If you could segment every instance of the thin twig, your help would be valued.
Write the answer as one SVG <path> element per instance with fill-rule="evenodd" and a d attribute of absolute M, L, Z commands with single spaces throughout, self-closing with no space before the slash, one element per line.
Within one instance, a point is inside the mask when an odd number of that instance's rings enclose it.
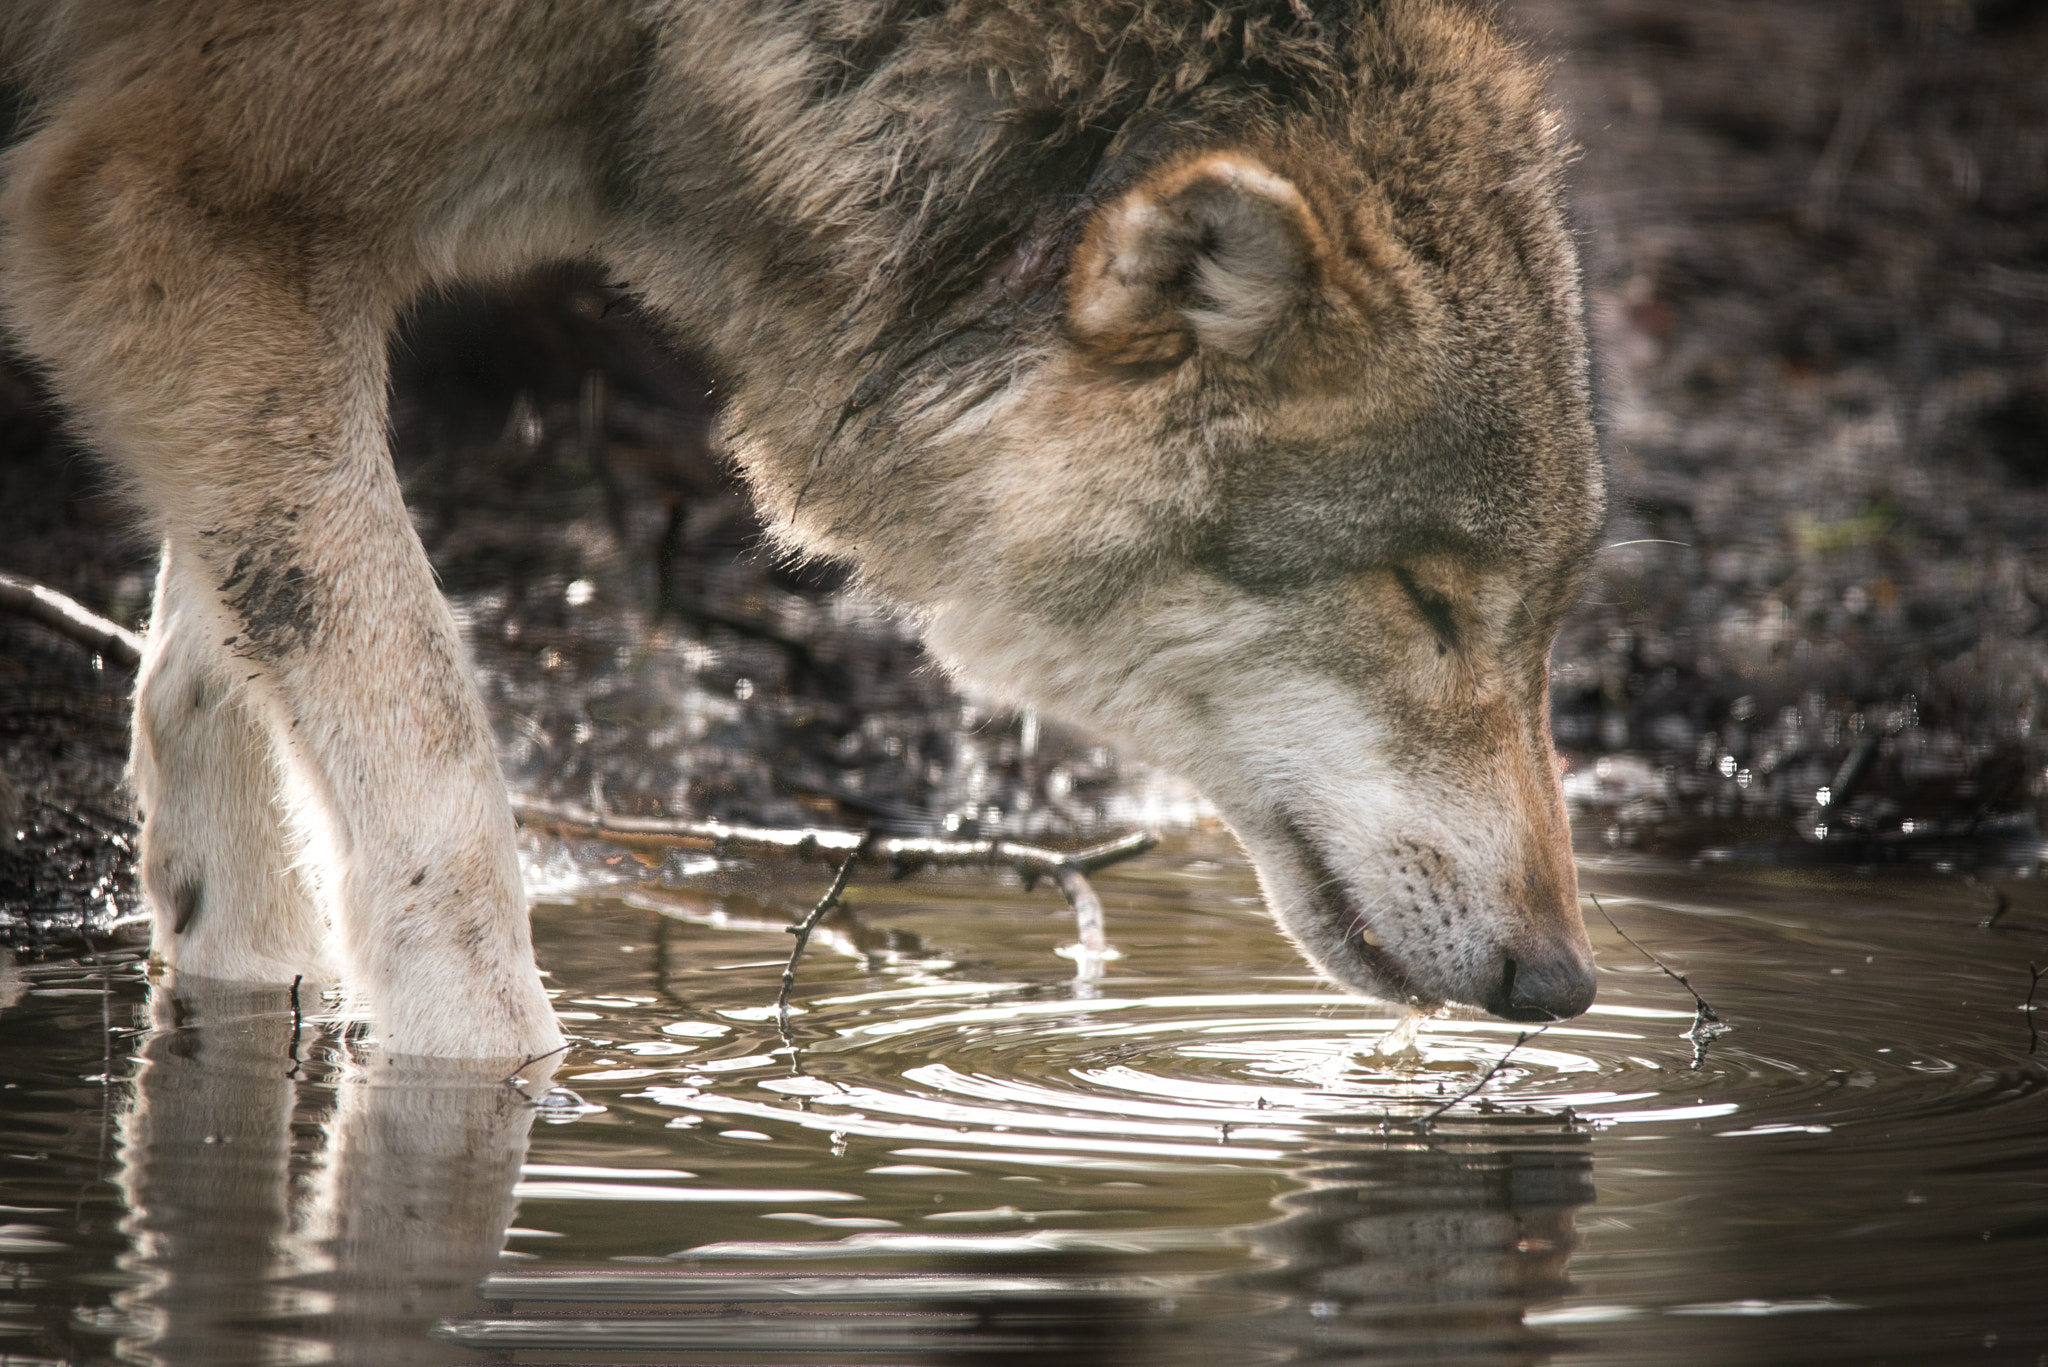
<path fill-rule="evenodd" d="M 2034 996 L 2037 988 L 2044 975 L 2048 975 L 2048 969 L 2038 968 L 2031 961 L 2028 966 L 2031 976 L 2029 991 L 2022 1009 L 2026 1013 L 2030 1033 L 2029 1054 L 2037 1053 L 2040 1037 L 2035 1018 Z"/>
<path fill-rule="evenodd" d="M 112 1060 L 113 1046 L 111 1020 L 111 1000 L 113 988 L 110 970 L 97 947 L 81 925 L 81 935 L 99 976 L 103 1056 L 101 1078 L 101 1109 L 97 1175 L 104 1177 L 107 1146 L 110 1132 L 110 1113 L 113 1073 Z M 85 1195 L 81 1191 L 79 1199 L 82 1204 Z"/>
<path fill-rule="evenodd" d="M 1505 1051 L 1472 1086 L 1441 1104 L 1412 1123 L 1415 1128 L 1426 1130 L 1438 1118 L 1477 1093 L 1498 1074 L 1518 1049 L 1549 1029 L 1550 1025 L 1546 1024 L 1536 1030 L 1519 1033 L 1515 1044 Z"/>
<path fill-rule="evenodd" d="M 1691 984 L 1688 977 L 1673 970 L 1655 954 L 1628 935 L 1600 903 L 1596 895 L 1588 894 L 1592 903 L 1617 934 L 1635 948 L 1664 973 L 1685 988 L 1696 1002 L 1696 1013 L 1692 1027 L 1682 1037 L 1691 1041 L 1694 1047 L 1693 1069 L 1697 1070 L 1703 1064 L 1707 1048 L 1713 1040 L 1732 1029 Z"/>
<path fill-rule="evenodd" d="M 524 1080 L 519 1076 L 525 1068 L 535 1063 L 566 1051 L 571 1047 L 572 1042 L 566 1042 L 554 1049 L 527 1057 L 503 1080 L 505 1084 L 513 1087 L 524 1095 L 522 1084 Z"/>
<path fill-rule="evenodd" d="M 1694 998 L 1701 1013 L 1709 1020 L 1720 1019 L 1709 1003 L 1692 987 L 1687 976 L 1674 971 L 1655 954 L 1635 940 L 1624 931 L 1600 903 L 1596 895 L 1589 895 L 1591 902 L 1621 938 L 1635 948 L 1664 973 L 1685 988 Z"/>
<path fill-rule="evenodd" d="M 632 848 L 702 850 L 718 856 L 813 859 L 835 863 L 859 849 L 865 859 L 886 861 L 898 878 L 926 867 L 1012 867 L 1030 884 L 1068 869 L 1086 874 L 1144 853 L 1156 845 L 1156 837 L 1139 831 L 1071 853 L 1007 840 L 947 840 L 911 837 L 873 839 L 860 832 L 826 828 L 771 828 L 665 818 L 631 817 L 560 804 L 532 801 L 515 802 L 514 813 L 524 825 L 599 838 Z"/>
<path fill-rule="evenodd" d="M 0 572 L 0 608 L 36 621 L 124 667 L 134 667 L 140 660 L 144 642 L 139 635 L 95 613 L 61 592 L 25 578 Z"/>
<path fill-rule="evenodd" d="M 299 1048 L 302 1026 L 300 991 L 303 975 L 299 974 L 294 976 L 290 989 L 290 999 L 292 1010 L 292 1029 L 288 1054 L 292 1066 L 284 1076 L 289 1079 L 297 1076 L 300 1071 Z"/>
<path fill-rule="evenodd" d="M 788 962 L 783 971 L 777 1002 L 777 1018 L 785 1043 L 789 1040 L 788 1019 L 790 995 L 794 985 L 797 966 L 815 927 L 838 902 L 844 891 L 853 868 L 862 856 L 863 847 L 857 847 L 846 855 L 824 895 L 804 918 L 786 929 L 796 938 Z"/>

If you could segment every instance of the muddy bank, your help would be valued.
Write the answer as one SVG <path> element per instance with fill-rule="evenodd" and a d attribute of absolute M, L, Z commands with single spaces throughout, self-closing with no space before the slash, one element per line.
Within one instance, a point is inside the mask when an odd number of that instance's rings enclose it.
<path fill-rule="evenodd" d="M 1584 151 L 1575 181 L 1614 499 L 1609 553 L 1556 653 L 1558 739 L 1583 761 L 1627 751 L 1648 766 L 1608 766 L 1612 788 L 1602 840 L 1715 845 L 1731 835 L 1822 840 L 1847 859 L 1889 858 L 2019 821 L 2041 795 L 2040 705 L 2048 662 L 2041 617 L 2048 600 L 2048 10 L 2022 3 L 1654 4 L 1636 0 L 1520 0 L 1515 18 L 1559 59 L 1554 80 Z"/>

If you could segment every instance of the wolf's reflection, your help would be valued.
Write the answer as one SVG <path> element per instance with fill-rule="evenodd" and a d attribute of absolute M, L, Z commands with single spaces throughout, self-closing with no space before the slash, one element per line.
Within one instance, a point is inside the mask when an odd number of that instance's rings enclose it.
<path fill-rule="evenodd" d="M 775 1241 L 748 1252 L 744 1242 L 663 1269 L 526 1277 L 513 1270 L 489 1288 L 500 1305 L 452 1324 L 453 1336 L 482 1351 L 566 1349 L 589 1355 L 668 1352 L 724 1361 L 815 1354 L 826 1332 L 842 1333 L 839 1351 L 949 1365 L 1058 1362 L 1061 1367 L 1182 1367 L 1186 1364 L 1436 1362 L 1533 1367 L 1575 1347 L 1527 1318 L 1566 1294 L 1576 1208 L 1594 1199 L 1590 1136 L 1535 1119 L 1476 1132 L 1349 1134 L 1335 1127 L 1293 1189 L 1277 1198 L 1278 1216 L 1233 1231 L 1254 1252 L 1255 1271 L 1178 1268 L 1173 1254 L 1114 1245 L 1114 1230 L 1097 1247 L 959 1248 L 949 1254 L 897 1255 L 885 1271 L 838 1264 L 828 1241 L 795 1256 Z"/>
<path fill-rule="evenodd" d="M 1285 1338 L 1306 1338 L 1304 1360 L 1386 1353 L 1504 1364 L 1539 1364 L 1563 1348 L 1552 1333 L 1525 1325 L 1526 1313 L 1561 1298 L 1570 1288 L 1566 1267 L 1577 1242 L 1575 1211 L 1594 1199 L 1591 1146 L 1586 1133 L 1517 1127 L 1487 1137 L 1399 1134 L 1315 1152 L 1301 1189 L 1279 1197 L 1280 1218 L 1242 1231 L 1242 1237 L 1276 1263 L 1273 1272 L 1254 1280 L 1288 1292 L 1294 1316 L 1307 1315 Z"/>
<path fill-rule="evenodd" d="M 129 1327 L 118 1347 L 124 1361 L 180 1367 L 299 1361 L 392 1364 L 442 1362 L 457 1356 L 424 1333 L 435 1318 L 474 1305 L 472 1285 L 496 1264 L 514 1207 L 512 1192 L 526 1149 L 533 1110 L 505 1080 L 506 1066 L 374 1056 L 359 1063 L 313 1026 L 298 1032 L 286 991 L 188 980 L 152 991 L 153 1030 L 144 1043 L 132 1108 L 121 1123 L 121 1176 L 132 1248 L 122 1267 L 138 1280 L 115 1299 Z"/>

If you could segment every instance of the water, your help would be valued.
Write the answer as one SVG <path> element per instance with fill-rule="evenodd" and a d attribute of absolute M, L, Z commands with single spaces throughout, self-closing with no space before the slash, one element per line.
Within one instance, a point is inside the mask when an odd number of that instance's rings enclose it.
<path fill-rule="evenodd" d="M 1585 883 L 1629 935 L 1687 976 L 1731 1029 L 1695 1068 L 1688 992 L 1592 915 L 1603 980 L 1593 1013 L 1514 1045 L 1523 1028 L 1464 1014 L 1424 1022 L 1412 1061 L 1371 1055 L 1400 1013 L 1317 985 L 1263 918 L 1248 869 L 1220 837 L 1196 836 L 1098 877 L 1116 957 L 1091 984 L 1059 953 L 1075 929 L 1057 895 L 966 874 L 852 884 L 850 919 L 827 921 L 801 964 L 787 1046 L 772 1011 L 793 919 L 824 885 L 818 869 L 700 869 L 676 886 L 616 886 L 540 906 L 538 950 L 578 1043 L 551 1079 L 508 1085 L 501 1069 L 395 1067 L 361 1044 L 310 984 L 293 1007 L 282 991 L 151 992 L 135 953 L 12 966 L 0 1027 L 0 1363 L 511 1362 L 1104 1362 L 2041 1362 L 2048 1353 L 2048 1072 L 2026 1011 L 2030 962 L 2048 962 L 2048 899 L 2016 880 L 1993 927 L 1994 893 L 1959 881 L 1588 862 Z M 565 856 L 536 846 L 533 872 L 564 886 Z"/>

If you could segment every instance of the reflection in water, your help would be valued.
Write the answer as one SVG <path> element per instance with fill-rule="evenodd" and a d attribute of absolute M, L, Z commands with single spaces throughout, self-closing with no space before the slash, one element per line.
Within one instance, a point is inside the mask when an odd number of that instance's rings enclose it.
<path fill-rule="evenodd" d="M 323 1047 L 310 1026 L 294 1050 L 295 1016 L 285 991 L 187 981 L 152 992 L 153 1031 L 143 1044 L 131 1108 L 120 1124 L 120 1187 L 128 1212 L 122 1227 L 133 1247 L 119 1264 L 138 1280 L 116 1296 L 122 1360 L 171 1367 L 266 1361 L 340 1361 L 395 1365 L 449 1360 L 424 1332 L 436 1318 L 473 1303 L 473 1284 L 497 1261 L 534 1110 L 504 1081 L 505 1066 L 371 1056 L 363 1063 Z"/>
<path fill-rule="evenodd" d="M 1314 1148 L 1306 1154 L 1312 1165 L 1297 1174 L 1304 1186 L 1277 1199 L 1282 1218 L 1243 1232 L 1254 1247 L 1274 1262 L 1273 1282 L 1286 1285 L 1313 1326 L 1308 1357 L 1406 1351 L 1473 1362 L 1529 1363 L 1548 1360 L 1554 1337 L 1524 1326 L 1527 1312 L 1558 1300 L 1570 1289 L 1565 1268 L 1576 1243 L 1573 1211 L 1595 1199 L 1590 1135 L 1541 1133 L 1469 1133 L 1464 1138 L 1390 1139 L 1377 1146 Z"/>
<path fill-rule="evenodd" d="M 1591 1014 L 1536 1037 L 1425 1132 L 1411 1122 L 1469 1090 L 1521 1028 L 1452 1014 L 1423 1023 L 1412 1060 L 1372 1057 L 1390 1013 L 1304 981 L 1292 950 L 1259 919 L 1250 872 L 1205 850 L 1168 851 L 1103 881 L 1120 959 L 1090 999 L 1073 991 L 1069 918 L 1041 898 L 966 877 L 854 886 L 850 917 L 802 967 L 787 1053 L 773 1011 L 792 913 L 816 898 L 816 872 L 751 870 L 538 912 L 535 936 L 578 1044 L 557 1075 L 600 1109 L 527 1110 L 491 1072 L 400 1069 L 312 1027 L 293 1078 L 286 996 L 186 989 L 145 1005 L 139 964 L 27 962 L 5 980 L 0 1025 L 0 1360 L 57 1363 L 560 1361 L 1149 1364 L 1430 1360 L 1506 1364 L 1955 1361 L 2035 1363 L 2048 1348 L 2048 1081 L 2021 1008 L 2048 929 L 2048 888 L 2016 879 L 2006 914 L 1987 929 L 1984 894 L 1954 883 L 1735 877 L 1710 870 L 1588 870 L 1616 922 L 1695 982 L 1734 1026 L 1695 1068 L 1690 996 L 1595 917 L 1603 996 Z"/>
<path fill-rule="evenodd" d="M 490 1278 L 482 1293 L 500 1308 L 454 1318 L 439 1327 L 444 1338 L 478 1349 L 790 1354 L 825 1347 L 848 1354 L 915 1353 L 949 1363 L 1057 1352 L 1063 1365 L 1258 1361 L 1280 1350 L 1295 1362 L 1354 1361 L 1357 1354 L 1443 1356 L 1474 1363 L 1544 1363 L 1558 1343 L 1555 1331 L 1525 1327 L 1525 1317 L 1565 1295 L 1575 1209 L 1593 1200 L 1591 1135 L 1533 1131 L 1522 1134 L 1483 1132 L 1454 1137 L 1333 1140 L 1307 1150 L 1298 1185 L 1274 1202 L 1282 1214 L 1229 1234 L 1208 1230 L 1095 1232 L 1053 1229 L 1006 1234 L 859 1233 L 824 1241 L 746 1241 L 691 1248 L 690 1270 L 508 1271 Z M 1250 1271 L 1159 1272 L 1165 1256 L 1234 1241 L 1249 1245 Z"/>

